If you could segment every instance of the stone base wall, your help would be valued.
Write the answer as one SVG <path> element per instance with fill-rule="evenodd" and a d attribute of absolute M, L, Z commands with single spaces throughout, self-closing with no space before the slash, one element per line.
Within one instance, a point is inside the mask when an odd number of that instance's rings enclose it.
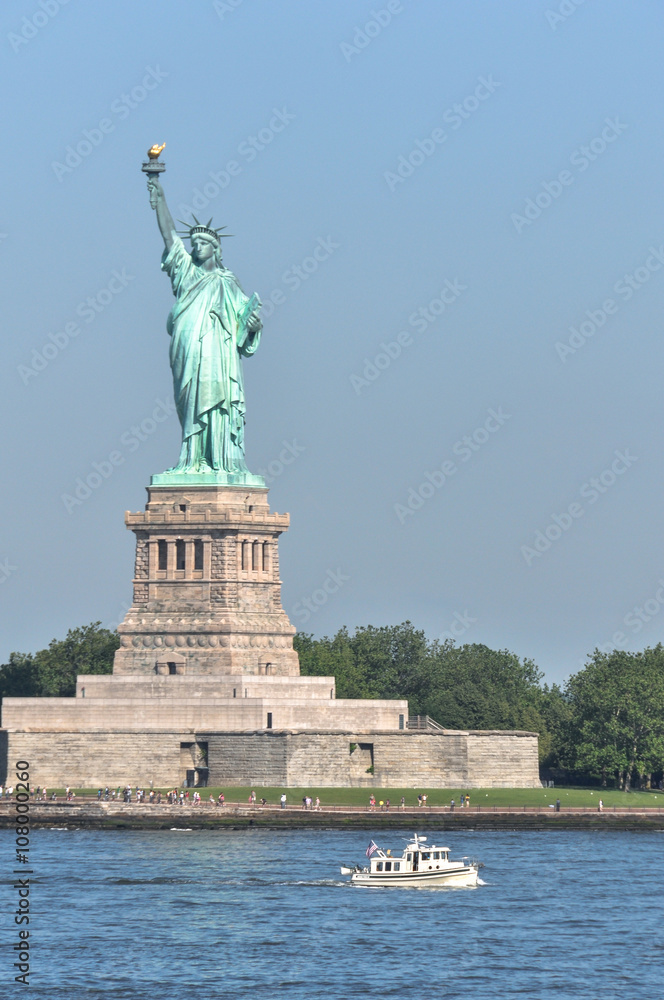
<path fill-rule="evenodd" d="M 0 776 L 3 783 L 16 760 L 29 761 L 32 783 L 48 787 L 96 787 L 108 785 L 174 786 L 182 784 L 192 759 L 180 744 L 207 743 L 210 786 L 345 787 L 463 788 L 492 787 L 539 787 L 537 734 L 513 732 L 405 732 L 258 731 L 250 732 L 170 731 L 134 732 L 119 730 L 102 732 L 3 732 L 8 745 Z"/>
<path fill-rule="evenodd" d="M 138 734 L 148 731 L 242 731 L 272 728 L 276 730 L 343 730 L 377 728 L 399 730 L 399 719 L 407 717 L 407 702 L 392 701 L 269 697 L 197 698 L 184 696 L 180 697 L 144 698 L 7 698 L 2 703 L 2 723 L 9 731 L 98 732 L 130 730 Z"/>
<path fill-rule="evenodd" d="M 498 732 L 479 732 L 471 733 L 468 743 L 468 772 L 469 778 L 475 786 L 498 787 L 517 787 L 513 776 L 518 773 L 524 782 L 518 787 L 535 787 L 539 785 L 539 768 L 537 746 L 537 739 L 533 740 L 535 748 L 534 754 L 524 757 L 524 737 L 512 733 L 496 731 Z M 496 746 L 500 746 L 500 753 L 496 752 Z"/>
<path fill-rule="evenodd" d="M 444 734 L 425 732 L 412 732 L 404 738 L 397 734 L 382 734 L 374 739 L 374 765 L 375 783 L 382 787 L 393 785 L 409 787 L 428 785 L 435 787 L 458 787 L 468 785 L 468 749 L 469 737 L 467 733 L 452 732 Z M 493 752 L 499 754 L 497 745 Z"/>
<path fill-rule="evenodd" d="M 288 787 L 288 744 L 285 738 L 275 738 L 276 734 L 266 733 L 243 734 L 237 733 L 209 734 L 208 741 L 210 770 L 209 783 L 216 786 L 250 785 Z"/>
<path fill-rule="evenodd" d="M 149 787 L 150 779 L 158 786 L 176 787 L 182 780 L 180 761 L 180 743 L 193 740 L 192 735 L 169 732 L 153 733 L 80 733 L 28 732 L 8 734 L 8 757 L 10 778 L 15 761 L 24 760 L 29 763 L 31 784 L 49 788 L 68 786 L 92 788 L 125 786 L 130 783 Z"/>
<path fill-rule="evenodd" d="M 335 698 L 335 678 L 331 676 L 284 676 L 226 675 L 145 676 L 109 674 L 105 675 L 78 675 L 76 697 L 92 699 L 130 699 L 137 698 L 154 700 L 168 698 L 178 700 L 195 698 L 209 700 L 215 699 L 248 698 L 306 699 L 329 700 Z"/>

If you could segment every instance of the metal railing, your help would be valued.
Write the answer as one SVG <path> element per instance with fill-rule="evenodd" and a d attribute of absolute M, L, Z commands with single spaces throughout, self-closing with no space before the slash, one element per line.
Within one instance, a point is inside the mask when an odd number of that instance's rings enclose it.
<path fill-rule="evenodd" d="M 428 715 L 417 715 L 408 717 L 406 728 L 412 730 L 425 730 L 442 732 L 446 729 Z"/>

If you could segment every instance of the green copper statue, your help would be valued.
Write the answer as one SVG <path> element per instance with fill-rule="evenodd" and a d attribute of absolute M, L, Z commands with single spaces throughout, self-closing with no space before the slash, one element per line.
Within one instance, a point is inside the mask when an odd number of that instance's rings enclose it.
<path fill-rule="evenodd" d="M 261 302 L 255 294 L 247 298 L 233 273 L 222 265 L 219 231 L 196 222 L 188 231 L 192 249 L 188 252 L 176 231 L 158 176 L 165 166 L 154 159 L 153 148 L 149 153 L 151 160 L 142 167 L 147 174 L 151 208 L 156 210 L 157 221 L 165 246 L 161 267 L 170 277 L 176 301 L 168 317 L 167 327 L 170 338 L 170 362 L 173 375 L 175 402 L 182 429 L 182 445 L 178 463 L 166 473 L 152 479 L 187 481 L 178 474 L 231 482 L 246 482 L 257 478 L 248 473 L 244 457 L 245 402 L 241 356 L 252 356 L 259 346 L 262 326 L 259 314 Z"/>

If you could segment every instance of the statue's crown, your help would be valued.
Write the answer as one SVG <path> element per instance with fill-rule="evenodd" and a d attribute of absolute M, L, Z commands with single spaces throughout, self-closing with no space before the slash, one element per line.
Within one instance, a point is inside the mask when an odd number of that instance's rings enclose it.
<path fill-rule="evenodd" d="M 219 229 L 211 228 L 212 217 L 206 224 L 201 223 L 194 214 L 194 225 L 192 226 L 182 220 L 178 220 L 187 228 L 183 231 L 179 231 L 179 235 L 186 235 L 191 240 L 196 234 L 205 235 L 219 242 L 220 238 L 229 236 L 232 234 L 226 234 L 222 231 L 227 227 L 220 227 Z"/>

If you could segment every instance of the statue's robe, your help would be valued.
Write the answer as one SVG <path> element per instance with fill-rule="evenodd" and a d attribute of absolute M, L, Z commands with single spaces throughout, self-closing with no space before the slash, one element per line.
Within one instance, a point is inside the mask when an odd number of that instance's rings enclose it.
<path fill-rule="evenodd" d="M 161 267 L 170 277 L 176 301 L 168 317 L 167 329 L 171 337 L 170 360 L 173 376 L 175 401 L 182 428 L 182 450 L 176 471 L 197 471 L 208 466 L 216 471 L 237 472 L 246 471 L 244 456 L 245 401 L 241 357 L 252 355 L 259 347 L 261 330 L 249 334 L 247 327 L 249 317 L 260 304 L 256 296 L 247 298 L 232 272 L 222 267 L 209 271 L 195 264 L 180 239 L 176 237 L 172 248 L 163 254 Z"/>

